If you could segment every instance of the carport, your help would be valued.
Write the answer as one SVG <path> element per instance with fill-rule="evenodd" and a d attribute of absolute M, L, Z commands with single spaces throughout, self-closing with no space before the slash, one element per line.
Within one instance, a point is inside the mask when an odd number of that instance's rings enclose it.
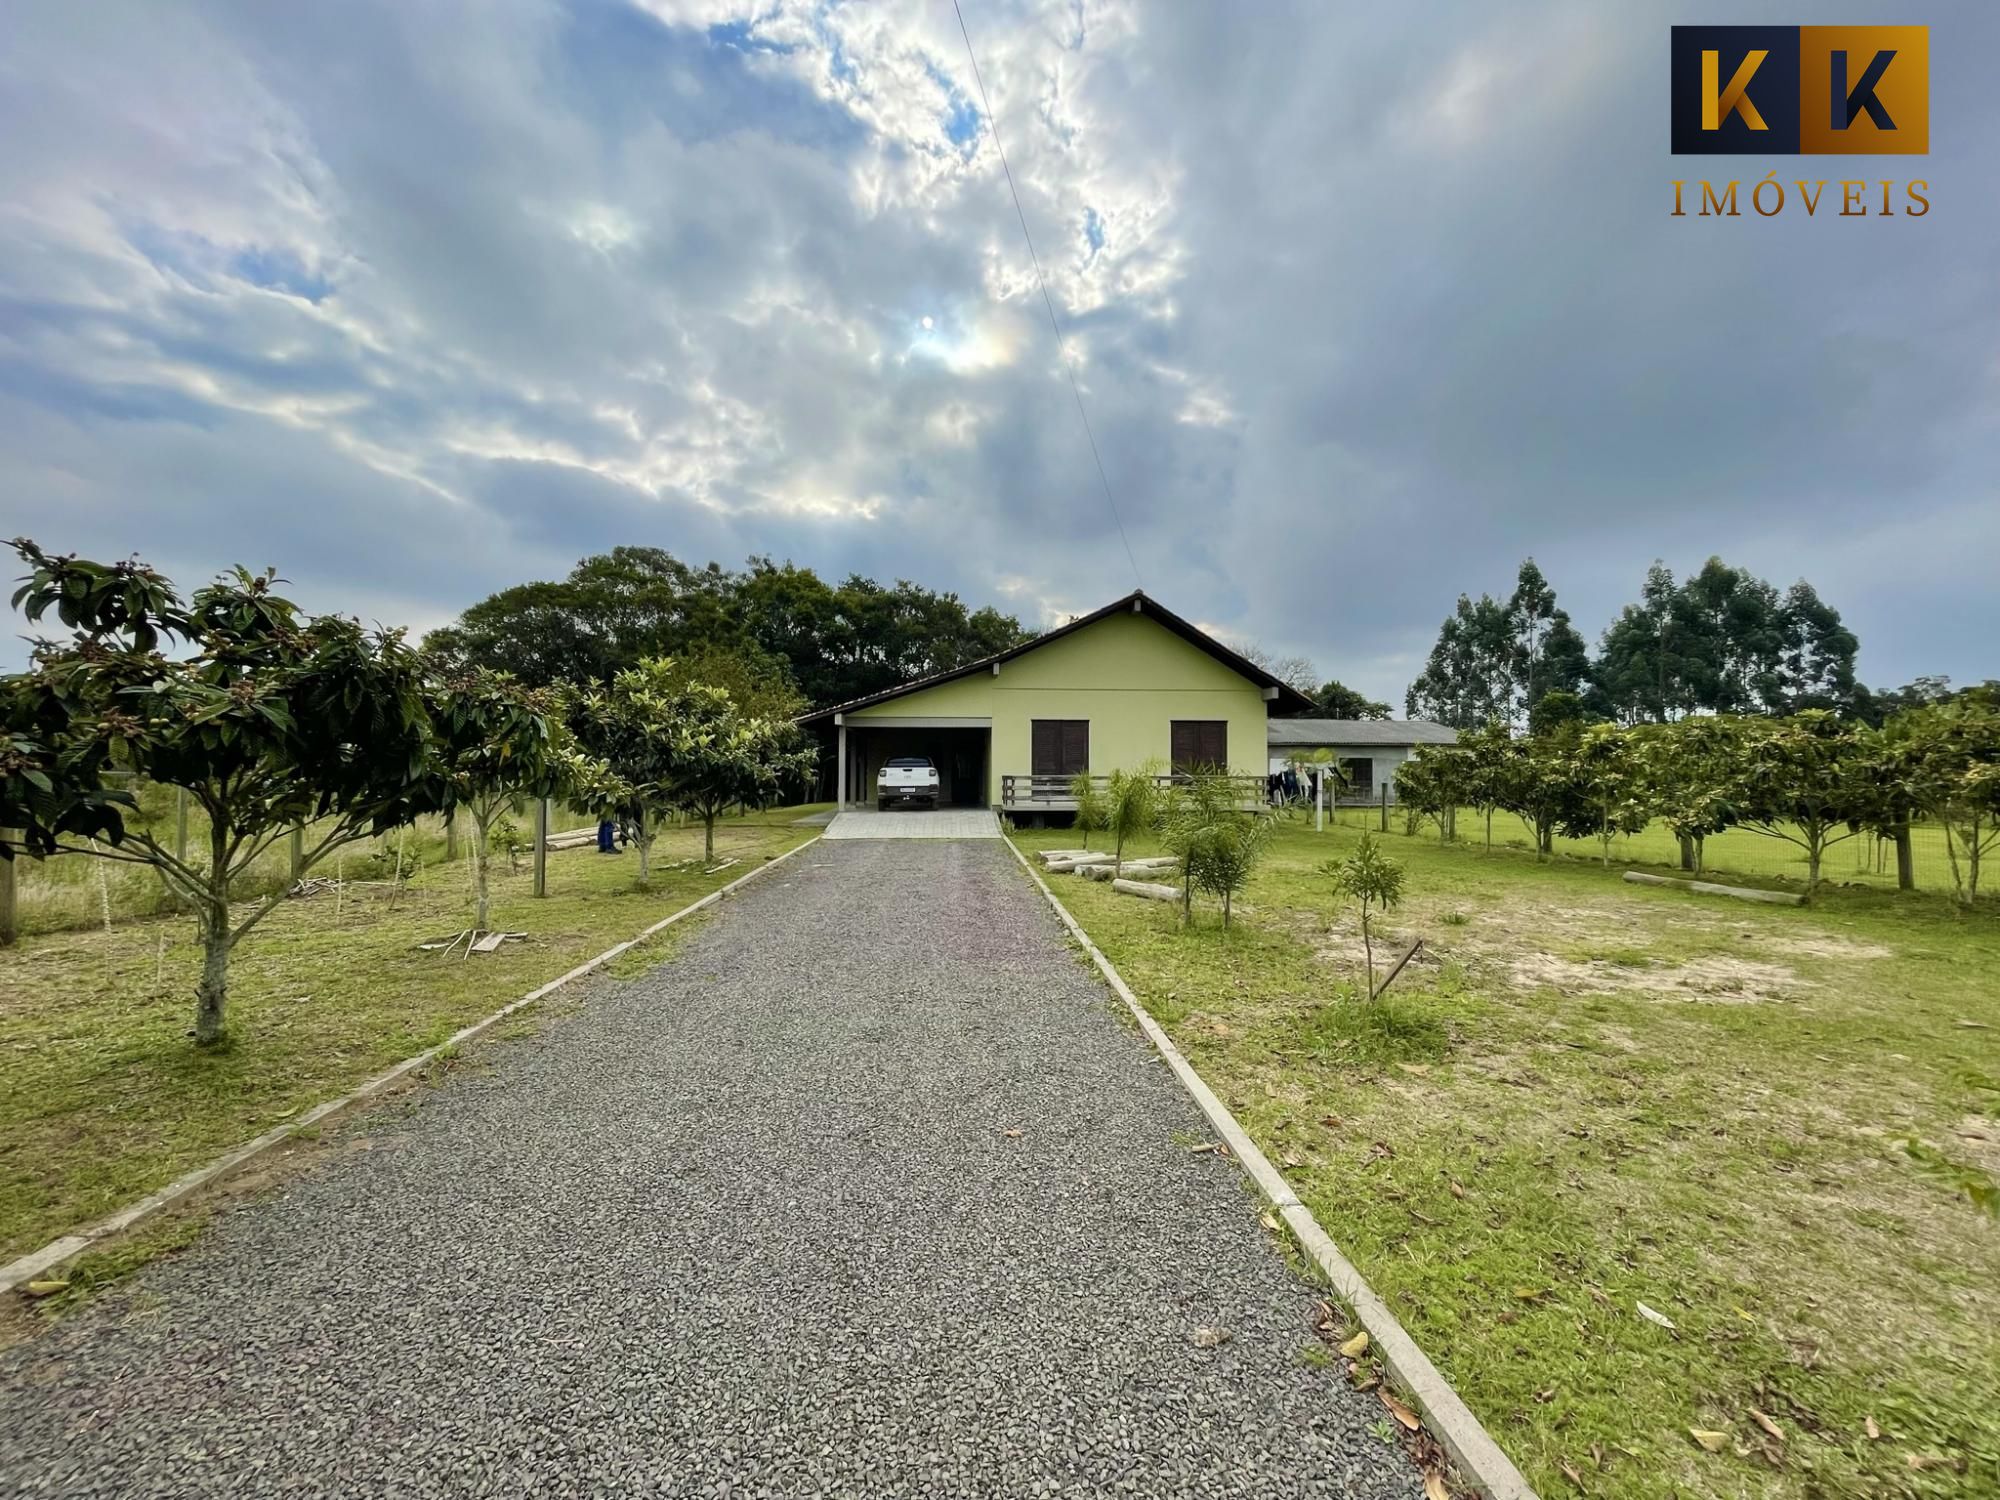
<path fill-rule="evenodd" d="M 991 720 L 872 716 L 849 720 L 846 715 L 835 715 L 833 759 L 839 786 L 835 799 L 843 805 L 872 805 L 877 774 L 891 757 L 923 756 L 940 770 L 941 807 L 982 808 L 989 804 Z"/>

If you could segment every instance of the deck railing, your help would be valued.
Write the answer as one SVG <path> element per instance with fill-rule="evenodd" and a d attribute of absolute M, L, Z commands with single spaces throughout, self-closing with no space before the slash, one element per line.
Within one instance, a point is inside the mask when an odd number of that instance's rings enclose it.
<path fill-rule="evenodd" d="M 1074 811 L 1076 807 L 1072 776 L 1003 774 L 1001 781 L 1001 808 L 1007 811 Z M 1267 805 L 1267 778 L 1254 775 L 1229 775 L 1209 778 L 1228 785 L 1238 806 L 1244 810 L 1263 810 Z M 1163 789 L 1192 780 L 1188 774 L 1171 773 L 1158 775 L 1155 779 Z M 1090 780 L 1098 790 L 1107 789 L 1110 775 L 1091 775 Z"/>

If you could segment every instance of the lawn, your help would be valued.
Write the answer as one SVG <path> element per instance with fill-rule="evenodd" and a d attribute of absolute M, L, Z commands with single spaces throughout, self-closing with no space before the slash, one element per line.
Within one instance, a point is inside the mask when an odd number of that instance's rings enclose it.
<path fill-rule="evenodd" d="M 1625 1498 L 2000 1495 L 2000 1226 L 1965 1191 L 2000 1177 L 2000 907 L 1960 916 L 1939 896 L 1840 888 L 1799 910 L 1628 886 L 1594 863 L 1389 834 L 1383 843 L 1407 867 L 1408 895 L 1382 945 L 1396 954 L 1422 935 L 1426 950 L 1376 1007 L 1354 998 L 1362 951 L 1354 914 L 1336 910 L 1316 865 L 1355 846 L 1353 828 L 1284 825 L 1225 934 L 1212 908 L 1182 931 L 1174 909 L 1061 875 L 1051 885 L 1541 1492 Z M 1073 831 L 1016 834 L 1024 849 L 1075 844 Z M 1937 1154 L 1928 1166 L 1902 1149 L 1906 1138 Z"/>
<path fill-rule="evenodd" d="M 1710 835 L 1703 846 L 1703 872 L 1719 876 L 1745 876 L 1760 880 L 1788 880 L 1802 884 L 1807 877 L 1807 854 L 1799 844 L 1741 827 Z M 1898 874 L 1892 845 L 1865 832 L 1842 840 L 1829 848 L 1822 872 L 1826 881 L 1895 890 Z M 1954 884 L 1942 827 L 1920 820 L 1911 831 L 1913 877 L 1919 890 L 1949 892 Z M 1612 861 L 1678 866 L 1678 843 L 1666 826 L 1656 821 L 1638 832 L 1613 839 Z M 1492 842 L 1498 846 L 1532 852 L 1532 835 L 1518 816 L 1496 812 L 1492 821 Z M 1460 809 L 1457 824 L 1461 842 L 1484 846 L 1487 826 L 1476 809 Z M 1557 851 L 1592 861 L 1601 856 L 1598 839 L 1557 837 Z M 1381 820 L 1377 809 L 1342 807 L 1337 817 L 1344 826 L 1378 828 Z M 1391 808 L 1388 822 L 1392 832 L 1405 832 L 1404 810 Z M 1421 836 L 1436 839 L 1435 825 L 1426 825 Z"/>
<path fill-rule="evenodd" d="M 228 1046 L 199 1052 L 188 1039 L 200 956 L 191 920 L 168 918 L 122 922 L 112 928 L 29 937 L 0 954 L 0 1262 L 121 1207 L 230 1147 L 406 1058 L 813 835 L 793 821 L 812 809 L 792 808 L 725 820 L 717 828 L 717 861 L 729 865 L 706 872 L 700 827 L 667 830 L 655 847 L 651 887 L 635 890 L 636 852 L 605 858 L 589 848 L 550 854 L 547 899 L 534 899 L 526 856 L 517 874 L 495 861 L 493 923 L 530 936 L 488 955 L 439 957 L 414 945 L 464 928 L 472 911 L 467 862 L 428 865 L 397 898 L 386 882 L 288 900 L 242 942 L 233 959 Z"/>

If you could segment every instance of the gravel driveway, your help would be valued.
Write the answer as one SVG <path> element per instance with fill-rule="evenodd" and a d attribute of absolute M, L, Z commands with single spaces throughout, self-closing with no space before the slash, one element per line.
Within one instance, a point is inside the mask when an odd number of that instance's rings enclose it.
<path fill-rule="evenodd" d="M 346 1128 L 369 1143 L 222 1217 L 201 1244 L 0 1359 L 0 1494 L 917 1496 L 1048 1495 L 1416 1497 L 1421 1484 L 1401 1452 L 1371 1433 L 1382 1408 L 1306 1360 L 1314 1295 L 1279 1259 L 1233 1166 L 1189 1151 L 1201 1118 L 1063 942 L 1059 924 L 1002 843 L 819 843 L 731 900 L 664 965 L 633 981 L 609 981 L 531 1040 L 496 1044 L 410 1108 L 384 1108 Z"/>

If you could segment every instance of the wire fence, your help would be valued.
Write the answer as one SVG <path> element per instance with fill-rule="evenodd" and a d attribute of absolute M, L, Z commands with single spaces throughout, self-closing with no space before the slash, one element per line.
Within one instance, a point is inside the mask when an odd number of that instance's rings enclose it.
<path fill-rule="evenodd" d="M 1796 842 L 1736 827 L 1705 839 L 1702 850 L 1703 872 L 1806 882 L 1808 871 L 1806 851 Z M 1824 853 L 1821 880 L 1896 890 L 1898 874 L 1894 843 L 1865 831 L 1848 837 L 1841 829 L 1841 839 Z M 1341 805 L 1328 813 L 1328 822 L 1347 828 L 1438 840 L 1436 822 L 1417 818 L 1406 806 L 1378 803 Z M 1919 820 L 1909 831 L 1915 889 L 1942 893 L 1954 890 L 1952 863 L 1943 826 Z M 1664 825 L 1653 824 L 1638 833 L 1614 838 L 1609 851 L 1613 863 L 1680 868 L 1680 850 L 1675 836 Z M 1491 820 L 1491 846 L 1533 851 L 1532 829 L 1513 813 L 1495 812 Z M 1480 848 L 1488 841 L 1486 816 L 1476 809 L 1461 809 L 1455 823 L 1457 843 Z M 1576 858 L 1599 859 L 1604 852 L 1597 838 L 1555 838 L 1554 852 Z M 1311 821 L 1313 810 L 1309 805 L 1287 809 L 1287 815 Z M 1961 847 L 1959 861 L 1963 875 L 1966 858 Z"/>

